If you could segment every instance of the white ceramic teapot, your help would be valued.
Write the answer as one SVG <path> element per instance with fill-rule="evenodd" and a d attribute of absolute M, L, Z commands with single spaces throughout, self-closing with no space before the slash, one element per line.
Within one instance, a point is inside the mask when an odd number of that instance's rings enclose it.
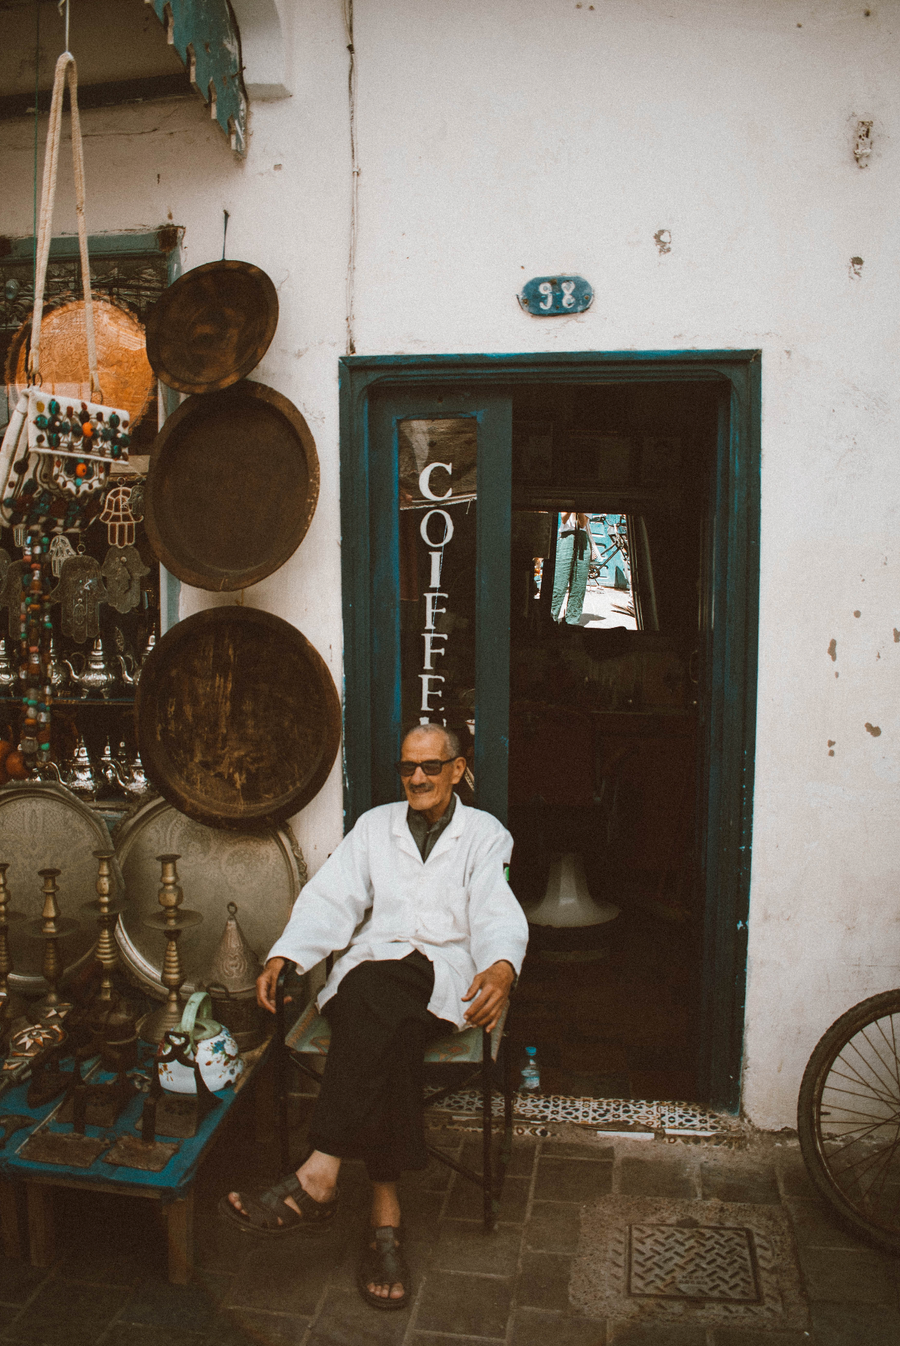
<path fill-rule="evenodd" d="M 165 1089 L 179 1094 L 196 1094 L 197 1088 L 194 1067 L 195 1060 L 205 1084 L 211 1092 L 216 1092 L 235 1082 L 243 1073 L 243 1062 L 237 1045 L 229 1032 L 212 1019 L 210 997 L 205 991 L 197 991 L 188 999 L 179 1029 L 166 1034 L 157 1051 L 159 1081 Z"/>

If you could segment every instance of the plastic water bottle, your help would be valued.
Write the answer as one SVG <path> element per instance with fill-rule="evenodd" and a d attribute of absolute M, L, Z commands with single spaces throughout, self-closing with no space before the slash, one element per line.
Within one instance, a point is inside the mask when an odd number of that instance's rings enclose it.
<path fill-rule="evenodd" d="M 537 1048 L 532 1046 L 525 1047 L 526 1063 L 521 1072 L 520 1092 L 535 1092 L 540 1090 L 540 1075 L 537 1057 Z"/>

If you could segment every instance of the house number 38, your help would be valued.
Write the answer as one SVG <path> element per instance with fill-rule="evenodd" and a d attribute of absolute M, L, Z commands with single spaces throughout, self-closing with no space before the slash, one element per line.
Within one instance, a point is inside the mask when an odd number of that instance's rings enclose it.
<path fill-rule="evenodd" d="M 521 307 L 532 316 L 542 317 L 575 314 L 585 311 L 591 304 L 593 297 L 592 287 L 584 278 L 577 276 L 558 276 L 554 277 L 537 277 L 527 282 L 518 297 Z"/>

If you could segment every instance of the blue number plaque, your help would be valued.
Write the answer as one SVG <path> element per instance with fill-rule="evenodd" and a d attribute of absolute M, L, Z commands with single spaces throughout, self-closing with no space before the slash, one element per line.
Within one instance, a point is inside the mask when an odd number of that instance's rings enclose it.
<path fill-rule="evenodd" d="M 518 297 L 521 307 L 532 316 L 562 316 L 584 312 L 593 302 L 593 290 L 588 281 L 578 275 L 561 275 L 553 277 L 539 277 L 529 280 L 524 286 Z"/>

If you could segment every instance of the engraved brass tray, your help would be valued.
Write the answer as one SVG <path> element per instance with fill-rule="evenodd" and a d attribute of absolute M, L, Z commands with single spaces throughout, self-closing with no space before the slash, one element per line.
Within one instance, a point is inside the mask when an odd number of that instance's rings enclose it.
<path fill-rule="evenodd" d="M 11 908 L 30 918 L 39 918 L 43 906 L 42 884 L 37 872 L 44 867 L 60 869 L 58 900 L 62 917 L 77 919 L 79 929 L 60 939 L 60 951 L 68 976 L 86 963 L 96 943 L 98 932 L 95 920 L 81 909 L 85 902 L 96 898 L 97 863 L 92 851 L 111 848 L 109 833 L 101 817 L 64 787 L 53 783 L 12 782 L 0 788 L 0 860 L 10 863 L 7 874 Z M 31 995 L 47 988 L 41 973 L 43 941 L 25 937 L 25 921 L 12 921 L 9 930 L 12 963 L 11 988 Z M 112 865 L 112 902 L 117 902 L 123 895 L 122 880 L 117 864 Z"/>
<path fill-rule="evenodd" d="M 105 403 L 131 412 L 132 431 L 147 410 L 156 383 L 147 356 L 143 325 L 129 310 L 112 301 L 94 296 L 93 308 L 100 383 Z M 41 386 L 45 392 L 60 399 L 92 401 L 87 353 L 84 301 L 72 299 L 45 309 L 41 325 Z M 31 327 L 29 318 L 13 336 L 6 362 L 6 383 L 17 395 L 27 386 L 26 365 Z"/>
<path fill-rule="evenodd" d="M 238 906 L 237 918 L 250 944 L 262 960 L 282 930 L 306 876 L 306 867 L 290 827 L 285 826 L 249 833 L 227 832 L 197 823 L 161 799 L 154 799 L 120 824 L 114 839 L 128 903 L 115 930 L 122 959 L 143 988 L 156 998 L 165 998 L 160 975 L 166 940 L 143 924 L 143 917 L 158 913 L 159 868 L 158 854 L 179 854 L 178 871 L 186 905 L 204 915 L 202 924 L 183 930 L 177 947 L 187 976 L 182 990 L 186 995 L 196 989 L 196 978 L 206 971 L 222 938 L 229 900 Z"/>

